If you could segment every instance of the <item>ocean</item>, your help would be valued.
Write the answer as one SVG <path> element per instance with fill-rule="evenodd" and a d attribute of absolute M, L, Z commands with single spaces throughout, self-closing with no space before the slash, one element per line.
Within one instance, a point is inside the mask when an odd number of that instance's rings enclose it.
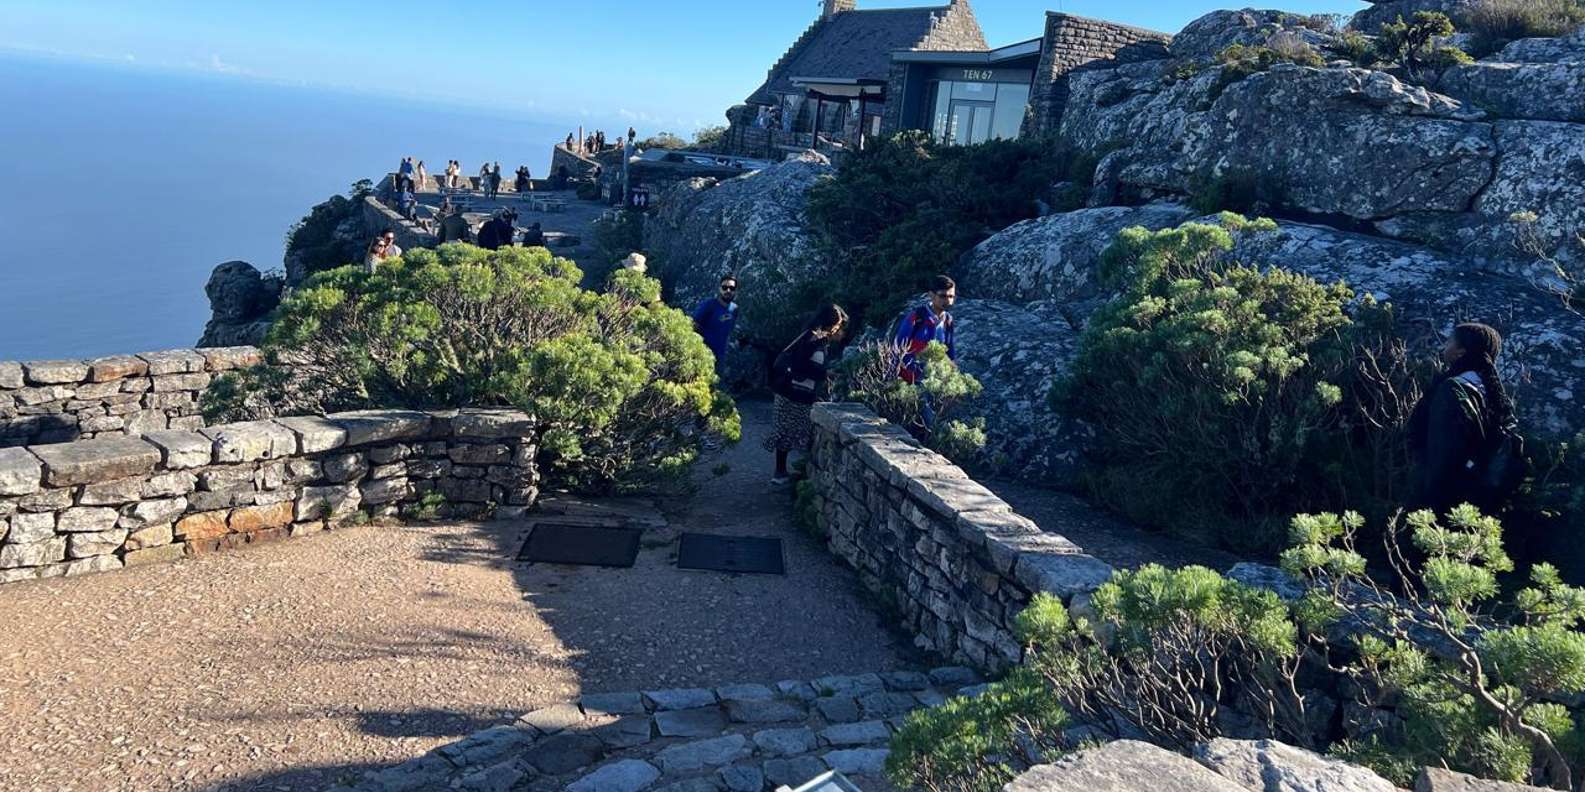
<path fill-rule="evenodd" d="M 497 113 L 317 89 L 280 86 L 221 75 L 177 74 L 64 61 L 23 59 L 0 54 L 0 162 L 10 177 L 0 193 L 0 360 L 79 358 L 195 345 L 210 314 L 203 287 L 214 265 L 239 258 L 265 271 L 282 267 L 285 233 L 310 207 L 362 178 L 378 179 L 410 154 L 424 160 L 432 174 L 457 158 L 471 174 L 485 158 L 500 162 L 506 174 L 525 163 L 537 177 L 546 172 L 552 146 L 569 132 L 566 122 L 548 123 L 504 107 Z"/>

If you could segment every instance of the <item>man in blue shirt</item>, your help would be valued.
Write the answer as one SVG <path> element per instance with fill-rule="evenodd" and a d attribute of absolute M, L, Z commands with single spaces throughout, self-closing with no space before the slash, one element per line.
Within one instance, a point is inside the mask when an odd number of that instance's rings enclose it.
<path fill-rule="evenodd" d="M 738 315 L 738 305 L 733 301 L 739 284 L 733 275 L 726 275 L 721 279 L 717 296 L 702 301 L 692 314 L 694 327 L 714 355 L 718 373 L 724 360 L 728 343 Z"/>

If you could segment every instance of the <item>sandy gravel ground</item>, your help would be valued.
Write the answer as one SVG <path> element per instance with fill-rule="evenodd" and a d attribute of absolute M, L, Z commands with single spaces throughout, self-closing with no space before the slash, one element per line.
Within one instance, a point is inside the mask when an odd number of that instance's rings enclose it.
<path fill-rule="evenodd" d="M 696 493 L 664 503 L 674 525 L 689 530 L 779 536 L 786 542 L 787 577 L 687 573 L 673 568 L 675 544 L 646 547 L 633 570 L 521 565 L 512 560 L 527 530 L 525 523 L 354 528 L 171 564 L 84 577 L 13 584 L 0 589 L 0 790 L 309 790 L 354 778 L 369 768 L 396 763 L 536 707 L 593 692 L 780 680 L 915 667 L 905 648 L 866 605 L 851 575 L 790 523 L 788 495 L 768 485 L 769 457 L 757 446 L 769 409 L 745 404 L 746 440 L 699 465 Z"/>

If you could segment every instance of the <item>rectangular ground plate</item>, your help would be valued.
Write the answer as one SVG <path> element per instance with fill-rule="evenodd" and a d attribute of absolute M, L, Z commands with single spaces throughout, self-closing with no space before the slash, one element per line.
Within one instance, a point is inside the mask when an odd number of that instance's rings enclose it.
<path fill-rule="evenodd" d="M 745 573 L 785 574 L 781 540 L 774 538 L 686 533 L 681 535 L 678 557 L 678 567 L 684 569 Z"/>
<path fill-rule="evenodd" d="M 636 559 L 642 530 L 637 528 L 609 527 L 545 522 L 534 526 L 517 557 L 519 561 L 615 567 L 632 567 Z"/>

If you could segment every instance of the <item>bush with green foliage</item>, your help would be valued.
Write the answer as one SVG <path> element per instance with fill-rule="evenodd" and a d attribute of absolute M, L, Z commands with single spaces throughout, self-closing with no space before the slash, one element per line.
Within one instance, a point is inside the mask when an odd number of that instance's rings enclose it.
<path fill-rule="evenodd" d="M 1222 68 L 1212 92 L 1213 97 L 1219 95 L 1228 86 L 1256 73 L 1265 71 L 1279 63 L 1291 63 L 1303 66 L 1320 67 L 1325 63 L 1319 52 L 1298 36 L 1286 33 L 1279 33 L 1270 37 L 1265 45 L 1231 44 L 1217 54 L 1216 60 Z"/>
<path fill-rule="evenodd" d="M 295 280 L 287 285 L 293 285 L 315 273 L 362 261 L 367 240 L 360 238 L 349 238 L 337 234 L 338 227 L 349 221 L 361 222 L 362 200 L 373 192 L 373 184 L 366 179 L 353 183 L 346 196 L 336 195 L 312 207 L 309 213 L 291 226 L 286 233 L 285 260 L 294 263 L 290 274 Z"/>
<path fill-rule="evenodd" d="M 1087 479 L 1098 498 L 1136 521 L 1218 539 L 1246 550 L 1280 546 L 1278 515 L 1289 513 L 1304 487 L 1301 481 L 1316 434 L 1327 425 L 1343 394 L 1321 362 L 1320 349 L 1342 347 L 1352 293 L 1342 284 L 1326 285 L 1276 266 L 1264 269 L 1223 261 L 1236 233 L 1275 230 L 1275 224 L 1224 213 L 1217 225 L 1194 223 L 1154 232 L 1140 227 L 1125 229 L 1102 257 L 1101 280 L 1122 292 L 1089 320 L 1068 377 L 1052 392 L 1058 408 L 1096 428 Z"/>
<path fill-rule="evenodd" d="M 1379 62 L 1380 57 L 1374 40 L 1357 30 L 1345 30 L 1326 45 L 1327 52 L 1334 57 L 1346 60 L 1359 68 L 1372 68 Z"/>
<path fill-rule="evenodd" d="M 962 411 L 981 395 L 983 388 L 976 378 L 962 371 L 948 356 L 944 345 L 933 341 L 918 356 L 927 371 L 917 384 L 906 383 L 899 376 L 903 360 L 902 351 L 893 343 L 871 341 L 848 352 L 837 369 L 837 390 L 843 400 L 861 401 L 893 424 L 903 427 L 931 447 L 959 464 L 967 464 L 986 442 L 984 417 L 961 418 Z M 926 425 L 922 410 L 925 398 L 933 405 L 936 419 L 933 427 Z"/>
<path fill-rule="evenodd" d="M 1470 56 L 1454 46 L 1437 43 L 1455 32 L 1453 24 L 1445 13 L 1426 11 L 1419 11 L 1407 22 L 1400 15 L 1394 22 L 1382 24 L 1378 32 L 1377 49 L 1380 60 L 1402 66 L 1411 77 L 1422 78 L 1453 65 L 1471 62 Z"/>
<path fill-rule="evenodd" d="M 986 691 L 975 697 L 958 696 L 937 707 L 918 710 L 909 715 L 893 739 L 886 763 L 887 776 L 900 788 L 920 788 L 937 792 L 995 792 L 1033 764 L 1050 760 L 1063 748 L 1061 732 L 1068 724 L 1068 716 L 1039 675 L 1028 669 L 1016 669 L 1002 681 L 991 683 Z"/>
<path fill-rule="evenodd" d="M 1312 734 L 1296 682 L 1300 657 L 1297 628 L 1282 601 L 1272 592 L 1254 588 L 1203 567 L 1187 566 L 1175 570 L 1151 563 L 1134 570 L 1119 570 L 1091 596 L 1091 617 L 1071 615 L 1054 595 L 1038 593 L 1018 618 L 1018 628 L 1028 646 L 1025 666 L 1038 673 L 1064 708 L 1115 737 L 1144 732 L 1151 740 L 1185 750 L 1222 734 L 1220 711 L 1229 706 L 1262 719 L 1267 732 L 1296 745 L 1315 745 L 1323 735 Z"/>
<path fill-rule="evenodd" d="M 630 253 L 643 251 L 643 235 L 644 215 L 642 211 L 634 209 L 619 209 L 597 218 L 592 225 L 592 235 L 598 258 L 598 271 L 586 272 L 586 281 L 601 282 L 613 267 Z"/>
<path fill-rule="evenodd" d="M 637 143 L 637 147 L 642 150 L 659 149 L 674 150 L 688 148 L 688 143 L 684 139 L 670 132 L 662 131 Z"/>
<path fill-rule="evenodd" d="M 727 127 L 718 125 L 701 128 L 696 131 L 690 148 L 701 151 L 719 151 L 726 142 Z"/>
<path fill-rule="evenodd" d="M 507 247 L 495 252 L 453 242 L 434 250 L 411 250 L 370 274 L 355 266 L 317 274 L 289 297 L 263 345 L 264 366 L 217 380 L 204 400 L 210 420 L 376 407 L 438 408 L 472 406 L 510 406 L 525 410 L 538 420 L 543 464 L 563 485 L 598 491 L 652 484 L 681 473 L 696 456 L 702 429 L 738 439 L 738 417 L 729 397 L 715 389 L 714 360 L 684 313 L 662 305 L 658 282 L 626 269 L 613 274 L 604 293 L 583 290 L 577 266 L 540 248 Z"/>
<path fill-rule="evenodd" d="M 1207 171 L 1196 173 L 1190 179 L 1187 201 L 1192 208 L 1204 214 L 1230 212 L 1250 216 L 1266 216 L 1280 211 L 1285 206 L 1284 189 L 1271 175 L 1240 169 L 1230 169 L 1213 175 Z"/>
<path fill-rule="evenodd" d="M 835 176 L 814 186 L 808 193 L 809 225 L 825 254 L 838 263 L 836 279 L 811 290 L 792 311 L 802 313 L 822 300 L 841 303 L 858 324 L 885 326 L 931 277 L 949 269 L 961 255 L 992 234 L 1016 222 L 1038 216 L 1054 182 L 1065 179 L 1088 186 L 1093 176 L 1096 159 L 1057 151 L 1047 140 L 998 140 L 972 146 L 937 146 L 925 132 L 911 131 L 878 141 L 849 157 Z M 1079 208 L 1076 204 L 1051 207 L 1060 210 Z"/>
<path fill-rule="evenodd" d="M 1467 31 L 1472 37 L 1471 54 L 1480 57 L 1496 52 L 1508 43 L 1523 38 L 1564 36 L 1585 24 L 1585 3 L 1580 0 L 1476 0 L 1464 14 Z"/>
<path fill-rule="evenodd" d="M 1585 692 L 1585 590 L 1564 584 L 1553 566 L 1540 563 L 1531 569 L 1531 584 L 1505 603 L 1500 597 L 1499 575 L 1514 568 L 1503 547 L 1501 522 L 1465 503 L 1441 517 L 1429 511 L 1412 512 L 1405 520 L 1392 520 L 1383 533 L 1385 556 L 1398 585 L 1388 588 L 1369 575 L 1357 538 L 1365 520 L 1356 513 L 1301 515 L 1292 520 L 1292 547 L 1282 555 L 1282 568 L 1308 583 L 1302 608 L 1306 627 L 1320 635 L 1335 624 L 1344 625 L 1358 657 L 1343 670 L 1366 683 L 1358 686 L 1367 708 L 1393 697 L 1405 724 L 1400 734 L 1344 748 L 1343 753 L 1378 765 L 1402 784 L 1404 770 L 1415 765 L 1445 763 L 1457 770 L 1507 781 L 1535 781 L 1568 790 L 1585 764 L 1581 730 L 1559 701 Z"/>

